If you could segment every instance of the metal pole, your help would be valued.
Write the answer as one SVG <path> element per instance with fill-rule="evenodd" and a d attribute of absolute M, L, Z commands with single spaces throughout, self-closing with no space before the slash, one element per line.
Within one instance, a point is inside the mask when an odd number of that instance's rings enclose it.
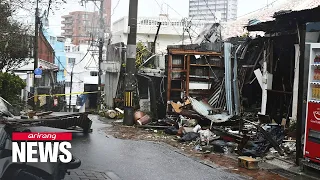
<path fill-rule="evenodd" d="M 34 46 L 33 52 L 34 60 L 34 71 L 37 67 L 38 69 L 38 45 L 39 27 L 39 15 L 38 17 L 39 11 L 38 13 L 39 9 L 38 8 L 39 0 L 37 0 L 36 3 L 35 20 L 35 29 Z M 38 108 L 37 109 L 38 95 L 37 97 L 38 93 L 37 94 L 38 82 L 36 77 L 35 79 L 35 74 L 33 74 L 33 78 L 34 96 L 34 105 L 33 109 L 35 112 Z"/>
<path fill-rule="evenodd" d="M 136 66 L 135 60 L 136 62 L 136 43 L 137 23 L 138 1 L 139 0 L 130 0 L 129 5 L 129 10 L 128 27 L 129 31 L 127 43 L 127 58 L 126 63 L 125 86 L 125 91 L 124 98 L 125 102 L 124 107 L 125 105 L 124 112 L 124 119 L 123 124 L 125 125 L 129 125 L 129 126 L 134 124 L 134 116 L 133 93 L 135 90 L 136 82 L 135 78 Z"/>
<path fill-rule="evenodd" d="M 70 89 L 69 94 L 70 92 L 69 99 L 69 112 L 71 112 L 71 97 L 72 95 L 71 96 L 72 92 L 73 76 L 73 72 L 75 64 L 74 63 L 72 69 L 71 74 L 71 78 Z"/>
<path fill-rule="evenodd" d="M 305 104 L 307 101 L 306 97 L 307 97 L 304 93 L 304 88 L 300 88 L 298 90 L 297 117 L 296 128 L 296 164 L 299 165 L 300 163 L 300 157 L 301 159 L 303 153 L 302 150 L 302 138 L 302 121 L 306 118 L 303 113 L 303 108 Z M 306 29 L 306 25 L 304 24 L 300 24 L 299 27 L 300 44 L 299 43 L 300 48 L 299 67 L 299 83 L 300 87 L 304 86 L 304 77 L 305 69 L 304 71 L 305 53 L 305 45 Z M 308 137 L 303 137 L 306 138 Z"/>
<path fill-rule="evenodd" d="M 182 45 L 184 45 L 184 41 L 185 37 L 184 38 L 185 28 L 185 19 L 183 18 L 182 22 L 183 28 L 182 41 Z"/>
<path fill-rule="evenodd" d="M 99 12 L 100 16 L 100 20 L 99 37 L 99 53 L 98 62 L 99 60 L 98 67 L 98 88 L 97 103 L 97 107 L 99 111 L 100 109 L 101 91 L 101 79 L 102 73 L 101 69 L 102 57 L 103 52 L 104 36 L 104 27 L 103 10 L 103 6 L 104 0 L 101 0 L 100 3 L 100 8 Z"/>

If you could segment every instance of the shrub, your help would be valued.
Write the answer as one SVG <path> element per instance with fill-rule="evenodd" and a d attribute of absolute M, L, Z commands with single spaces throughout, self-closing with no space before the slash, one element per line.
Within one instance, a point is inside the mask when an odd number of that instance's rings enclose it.
<path fill-rule="evenodd" d="M 25 88 L 26 84 L 20 77 L 11 73 L 4 72 L 0 72 L 0 96 L 5 99 L 12 104 L 16 104 L 19 103 L 19 98 L 21 94 L 21 90 Z"/>

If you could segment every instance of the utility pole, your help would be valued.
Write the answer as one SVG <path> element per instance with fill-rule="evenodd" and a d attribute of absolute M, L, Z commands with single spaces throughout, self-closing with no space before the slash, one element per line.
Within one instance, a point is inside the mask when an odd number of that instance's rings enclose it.
<path fill-rule="evenodd" d="M 38 45 L 39 27 L 39 10 L 38 6 L 39 4 L 39 0 L 36 0 L 35 20 L 35 29 L 34 46 L 33 52 L 34 60 L 34 71 L 37 67 L 38 69 Z M 33 74 L 33 78 L 34 96 L 34 105 L 33 109 L 35 112 L 38 108 L 37 109 L 38 99 L 38 95 L 37 91 L 38 85 L 38 81 L 36 77 L 35 79 L 35 74 Z"/>
<path fill-rule="evenodd" d="M 71 112 L 71 104 L 72 90 L 73 78 L 73 74 L 75 63 L 73 63 L 72 65 L 71 78 L 70 89 L 69 93 L 70 91 L 69 100 L 69 112 Z"/>
<path fill-rule="evenodd" d="M 101 96 L 101 85 L 102 87 L 101 78 L 102 74 L 101 67 L 103 51 L 104 41 L 105 28 L 104 23 L 104 11 L 103 7 L 104 3 L 104 0 L 81 0 L 82 4 L 84 2 L 90 1 L 94 2 L 94 3 L 98 1 L 100 2 L 99 15 L 99 30 L 98 47 L 99 51 L 98 56 L 98 85 L 97 102 L 97 109 L 100 110 L 101 104 L 100 106 Z"/>
<path fill-rule="evenodd" d="M 136 44 L 137 24 L 138 2 L 138 0 L 130 0 L 129 5 L 129 10 L 128 29 L 129 31 L 127 43 L 127 49 L 126 56 L 127 54 L 126 65 L 125 82 L 124 107 L 124 117 L 123 124 L 126 125 L 130 125 L 128 126 L 134 125 L 134 115 L 133 94 L 134 90 L 135 92 L 136 86 L 136 81 L 135 77 L 136 67 Z"/>
<path fill-rule="evenodd" d="M 99 12 L 100 18 L 99 39 L 99 53 L 98 62 L 99 60 L 98 67 L 98 88 L 97 103 L 98 109 L 99 111 L 101 107 L 100 103 L 101 99 L 101 78 L 102 74 L 101 67 L 103 51 L 104 41 L 104 25 L 103 12 L 103 8 L 104 0 L 101 0 L 100 3 L 100 8 Z"/>
<path fill-rule="evenodd" d="M 182 45 L 184 45 L 184 41 L 185 37 L 184 34 L 186 29 L 185 28 L 186 20 L 184 17 L 182 20 L 183 29 L 182 40 Z"/>

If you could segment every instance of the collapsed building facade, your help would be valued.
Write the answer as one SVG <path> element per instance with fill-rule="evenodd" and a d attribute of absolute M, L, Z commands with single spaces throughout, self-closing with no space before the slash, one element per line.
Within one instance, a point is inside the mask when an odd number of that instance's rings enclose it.
<path fill-rule="evenodd" d="M 221 26 L 217 24 L 213 25 L 199 36 L 200 45 L 168 46 L 167 71 L 167 98 L 168 103 L 167 114 L 178 114 L 186 117 L 211 121 L 210 129 L 219 131 L 223 133 L 234 132 L 241 136 L 239 141 L 243 146 L 239 153 L 244 155 L 255 156 L 262 156 L 273 146 L 280 155 L 285 155 L 281 145 L 286 138 L 295 139 L 296 144 L 295 155 L 296 162 L 298 165 L 303 155 L 307 161 L 303 161 L 306 166 L 310 162 L 319 162 L 319 154 L 309 149 L 319 146 L 319 126 L 309 124 L 308 105 L 310 114 L 310 103 L 318 103 L 317 97 L 317 70 L 310 68 L 310 64 L 316 63 L 316 59 L 319 55 L 319 18 L 317 18 L 320 8 L 313 4 L 314 8 L 296 11 L 280 11 L 273 14 L 274 21 L 248 23 L 246 27 L 249 32 L 258 32 L 264 35 L 251 38 L 246 36 L 230 38 L 223 40 L 219 36 Z M 245 134 L 248 130 L 245 125 L 252 124 L 257 127 L 256 139 L 251 137 L 251 141 L 262 141 L 266 140 L 264 144 L 258 144 L 256 148 L 246 149 Z M 273 124 L 268 131 L 256 125 Z M 261 136 L 265 136 L 264 140 L 259 139 L 259 132 Z M 198 69 L 193 70 L 196 66 Z"/>
<path fill-rule="evenodd" d="M 136 111 L 150 112 L 153 122 L 145 121 L 148 127 L 163 125 L 174 125 L 178 128 L 172 133 L 172 128 L 168 128 L 171 134 L 175 134 L 180 126 L 185 127 L 183 122 L 193 120 L 202 127 L 220 136 L 225 141 L 238 143 L 237 153 L 245 156 L 262 157 L 269 153 L 269 148 L 274 148 L 276 152 L 287 160 L 294 160 L 298 165 L 303 155 L 310 161 L 310 157 L 306 156 L 305 144 L 310 138 L 305 136 L 307 127 L 308 101 L 316 103 L 320 102 L 309 97 L 316 96 L 317 82 L 310 81 L 310 77 L 319 77 L 313 72 L 309 72 L 310 64 L 320 53 L 318 46 L 320 34 L 319 20 L 318 16 L 320 11 L 319 2 L 309 0 L 295 4 L 290 2 L 272 10 L 268 9 L 261 13 L 266 17 L 262 20 L 252 19 L 247 23 L 242 25 L 236 33 L 231 33 L 230 28 L 236 31 L 236 25 L 244 19 L 227 24 L 213 24 L 207 25 L 194 42 L 196 44 L 168 46 L 165 61 L 165 69 L 158 69 L 142 68 L 138 71 L 136 96 L 138 97 Z M 115 107 L 123 107 L 123 83 L 118 83 L 114 100 Z M 318 146 L 320 128 L 308 134 L 312 139 L 311 143 L 313 148 Z M 309 150 L 313 156 L 314 161 L 319 161 L 317 154 Z M 124 67 L 120 72 L 120 79 L 123 79 Z M 310 86 L 310 82 L 316 85 L 316 88 Z M 288 7 L 293 10 L 282 11 Z M 218 146 L 225 146 L 220 141 Z M 126 63 L 123 59 L 120 63 Z"/>

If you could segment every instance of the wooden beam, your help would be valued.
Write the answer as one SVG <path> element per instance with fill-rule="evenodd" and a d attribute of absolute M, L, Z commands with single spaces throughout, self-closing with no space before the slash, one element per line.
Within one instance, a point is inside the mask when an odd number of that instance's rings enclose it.
<path fill-rule="evenodd" d="M 220 56 L 221 54 L 221 53 L 209 51 L 205 52 L 201 52 L 193 50 L 186 50 L 172 49 L 170 50 L 169 48 L 169 54 L 178 55 L 201 55 L 216 56 Z"/>
<path fill-rule="evenodd" d="M 169 54 L 168 57 L 168 68 L 167 83 L 167 101 L 170 101 L 171 100 L 170 96 L 171 96 L 170 92 L 171 94 L 171 88 L 172 72 L 172 55 Z M 168 108 L 167 106 L 167 110 L 168 112 Z"/>
<path fill-rule="evenodd" d="M 187 56 L 187 60 L 186 65 L 187 67 L 186 72 L 187 70 L 186 75 L 186 95 L 188 98 L 189 94 L 189 84 L 190 80 L 189 82 L 190 68 L 190 55 Z"/>

